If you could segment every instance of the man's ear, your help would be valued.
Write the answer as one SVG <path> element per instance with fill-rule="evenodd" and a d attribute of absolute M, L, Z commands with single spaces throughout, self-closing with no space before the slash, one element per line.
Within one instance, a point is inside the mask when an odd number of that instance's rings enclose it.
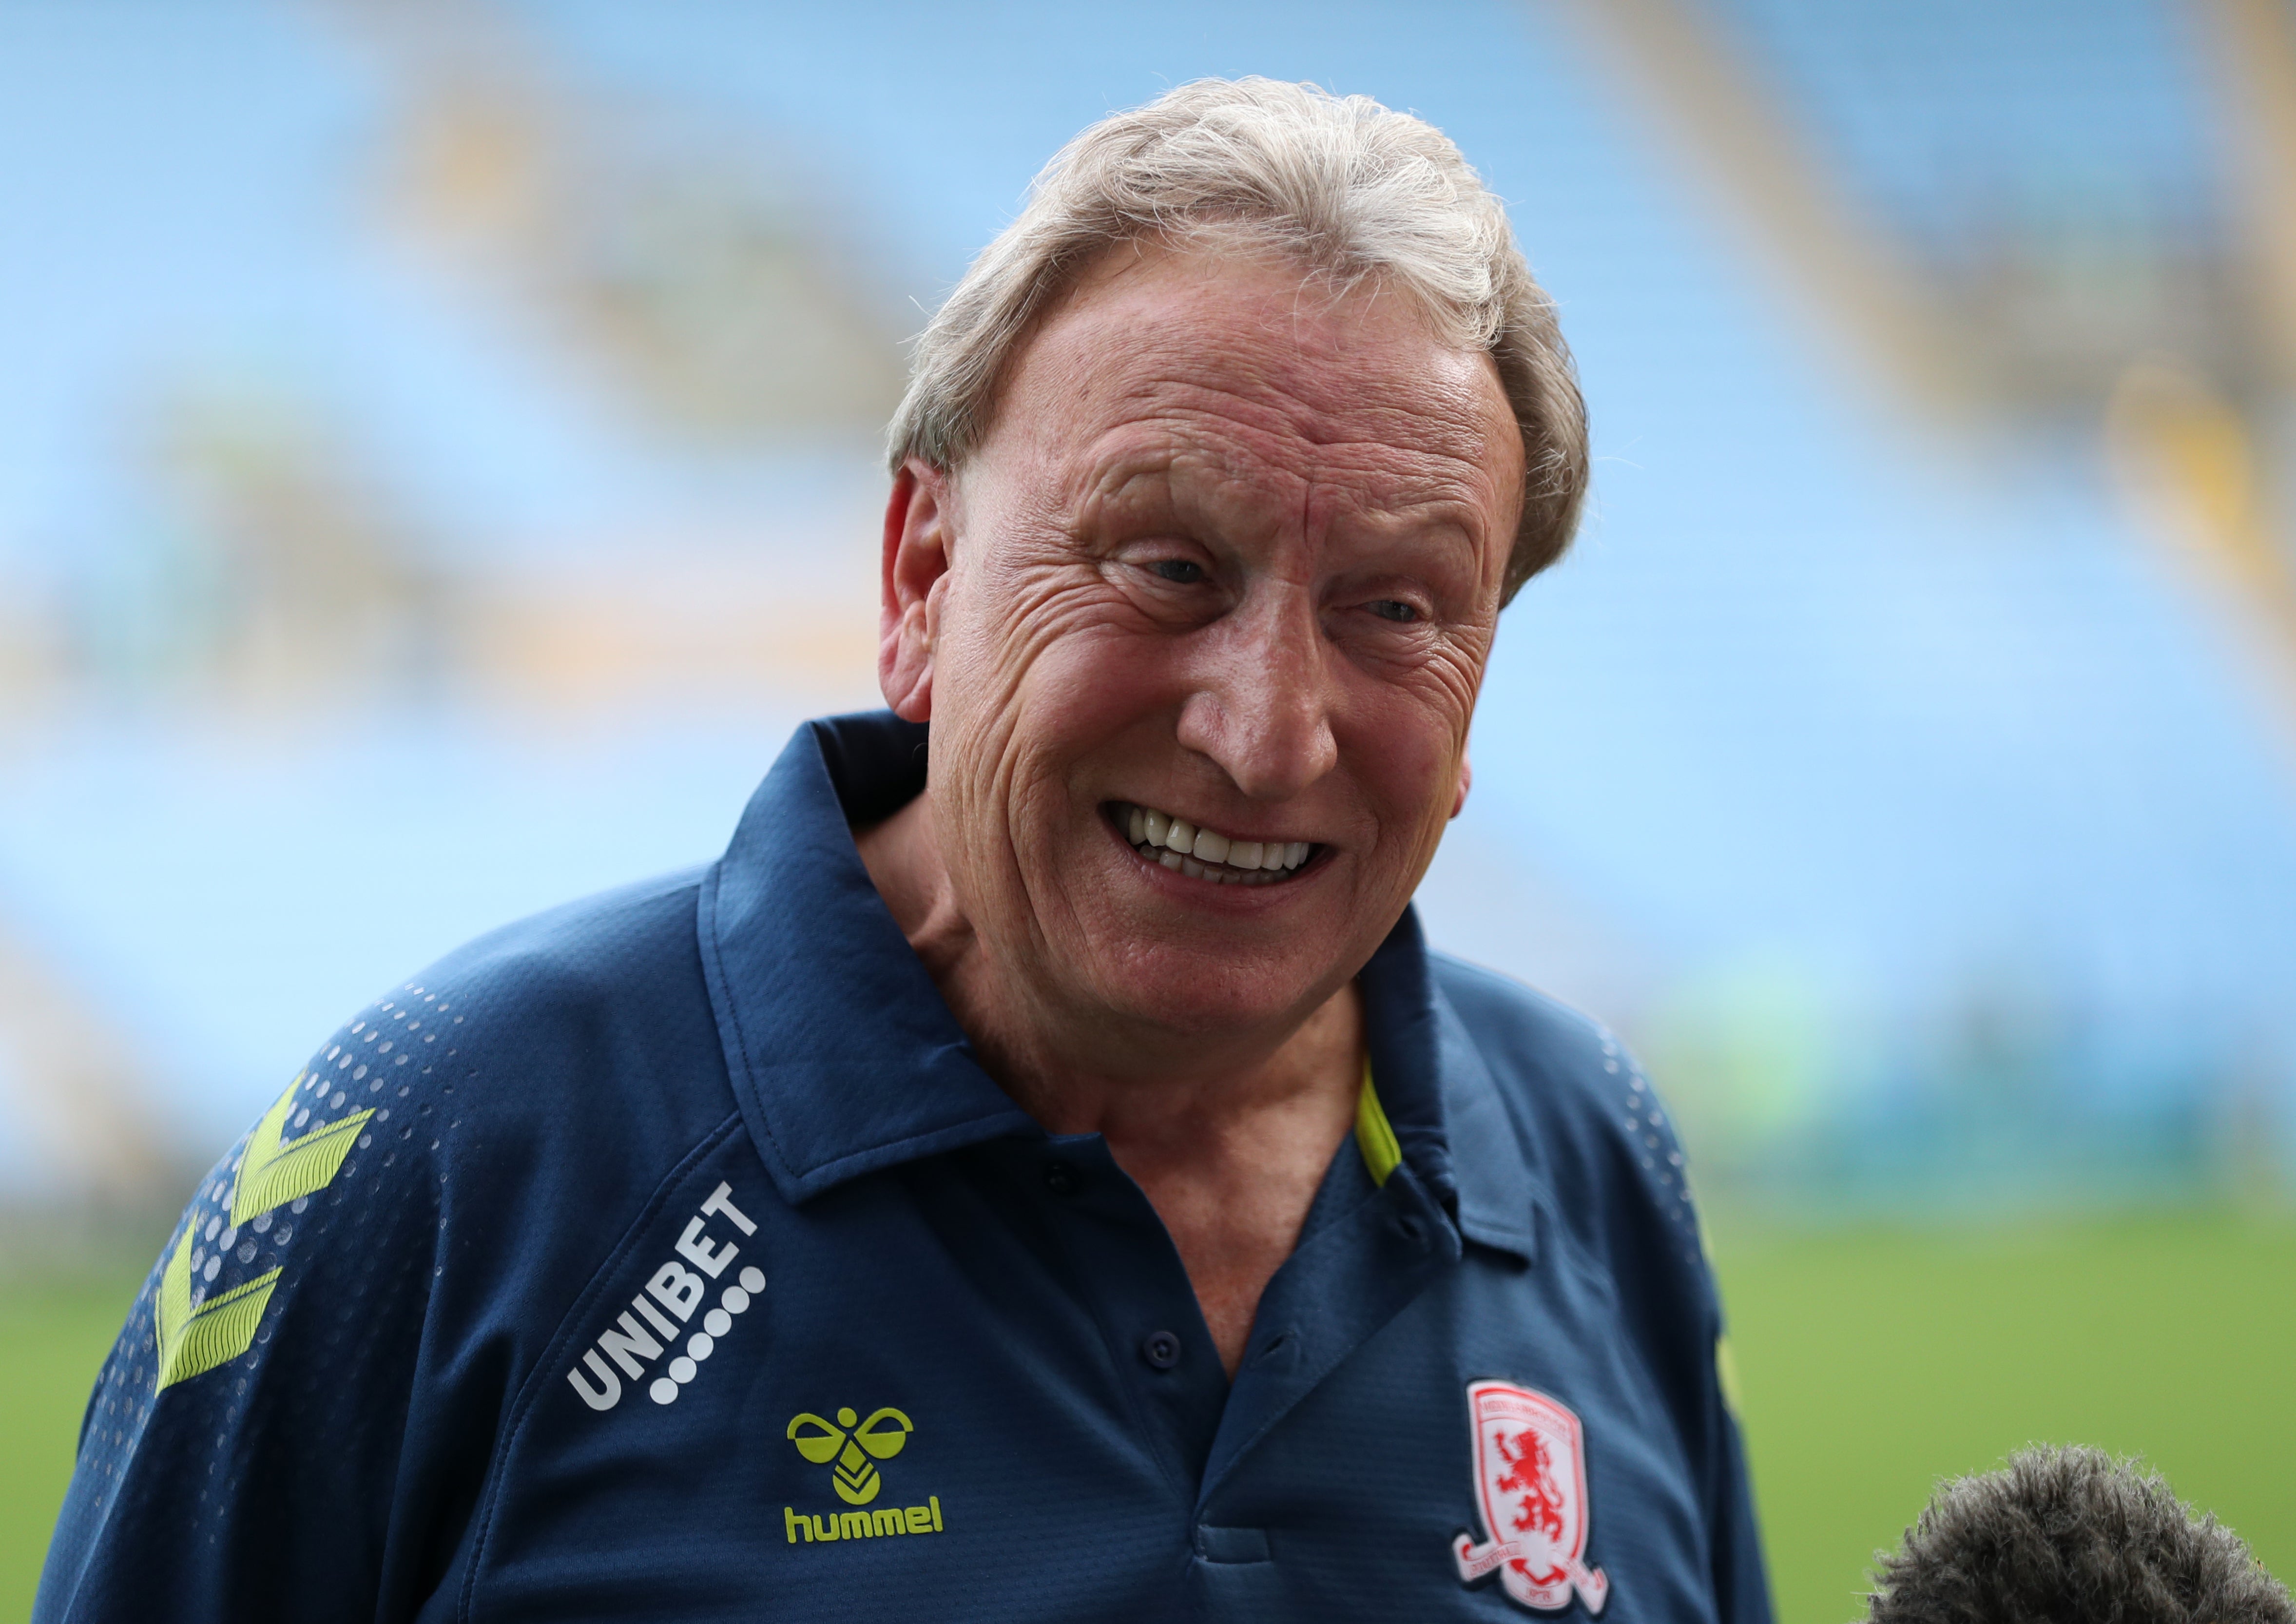
<path fill-rule="evenodd" d="M 947 475 L 912 456 L 896 472 L 885 513 L 882 545 L 879 668 L 881 689 L 888 704 L 905 719 L 919 722 L 930 720 L 938 607 L 934 590 L 947 574 L 952 556 L 950 493 Z"/>
<path fill-rule="evenodd" d="M 1461 815 L 1466 802 L 1472 781 L 1472 765 L 1470 760 L 1463 755 L 1459 777 L 1453 805 L 1449 816 L 1453 820 Z"/>

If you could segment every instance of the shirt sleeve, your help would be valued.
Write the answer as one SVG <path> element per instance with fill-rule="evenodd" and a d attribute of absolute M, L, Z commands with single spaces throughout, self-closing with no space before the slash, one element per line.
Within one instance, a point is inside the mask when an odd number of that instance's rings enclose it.
<path fill-rule="evenodd" d="M 1742 1440 L 1734 1413 L 1726 1402 L 1718 1402 L 1718 1464 L 1713 1522 L 1715 1587 L 1718 1617 L 1726 1624 L 1769 1624 L 1774 1613 Z M 1726 1359 L 1724 1345 L 1718 1341 L 1718 1358 Z"/>
<path fill-rule="evenodd" d="M 1691 1373 L 1704 1485 L 1716 1614 L 1721 1624 L 1772 1624 L 1772 1603 L 1745 1448 L 1735 1410 L 1735 1389 L 1718 1290 L 1704 1245 L 1703 1232 L 1693 1216 L 1689 1225 L 1694 1243 L 1681 1253 L 1685 1275 L 1677 1287 L 1687 1309 L 1689 1353 L 1683 1362 Z M 1680 1154 L 1670 1123 L 1662 1121 L 1654 1129 L 1669 1159 Z M 1683 1210 L 1690 1208 L 1687 1186 L 1678 1178 L 1669 1186 Z"/>
<path fill-rule="evenodd" d="M 1622 1299 L 1676 1410 L 1704 1504 L 1716 1617 L 1725 1624 L 1771 1624 L 1772 1604 L 1742 1436 L 1736 1418 L 1721 1301 L 1687 1178 L 1687 1162 L 1670 1117 L 1634 1058 L 1607 1037 L 1606 1056 L 1618 1062 L 1615 1102 L 1621 1113 L 1611 1120 L 1615 1190 L 1636 1193 L 1612 1210 L 1618 1241 L 1634 1262 L 1622 1282 Z"/>
<path fill-rule="evenodd" d="M 414 1078 L 345 1034 L 303 1071 L 201 1185 L 153 1269 L 99 1376 L 83 1422 L 77 1461 L 33 1612 L 38 1624 L 164 1619 L 192 1624 L 385 1616 L 386 1570 L 410 1561 L 392 1527 L 407 1415 L 436 1265 L 436 1144 Z"/>

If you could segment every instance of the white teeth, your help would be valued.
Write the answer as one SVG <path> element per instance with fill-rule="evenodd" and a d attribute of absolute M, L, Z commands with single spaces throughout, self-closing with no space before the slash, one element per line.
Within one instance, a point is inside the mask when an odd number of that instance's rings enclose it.
<path fill-rule="evenodd" d="M 1138 805 L 1121 804 L 1115 808 L 1133 846 L 1154 849 L 1155 858 L 1167 867 L 1178 869 L 1192 878 L 1204 878 L 1223 883 L 1265 884 L 1303 865 L 1314 849 L 1310 842 L 1241 840 L 1191 824 L 1187 820 Z"/>

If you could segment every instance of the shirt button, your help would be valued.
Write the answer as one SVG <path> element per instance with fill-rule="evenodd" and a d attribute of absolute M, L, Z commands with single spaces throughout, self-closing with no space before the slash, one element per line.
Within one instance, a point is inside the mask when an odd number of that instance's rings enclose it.
<path fill-rule="evenodd" d="M 1066 1197 L 1076 1193 L 1079 1182 L 1078 1177 L 1072 1166 L 1062 1161 L 1054 1161 L 1047 1166 L 1045 1172 L 1045 1182 L 1048 1191 L 1058 1196 Z"/>
<path fill-rule="evenodd" d="M 1150 1366 L 1159 1370 L 1168 1370 L 1175 1366 L 1181 1357 L 1182 1345 L 1179 1338 L 1172 1332 L 1160 1330 L 1151 1333 L 1144 1341 L 1141 1348 L 1142 1357 Z"/>

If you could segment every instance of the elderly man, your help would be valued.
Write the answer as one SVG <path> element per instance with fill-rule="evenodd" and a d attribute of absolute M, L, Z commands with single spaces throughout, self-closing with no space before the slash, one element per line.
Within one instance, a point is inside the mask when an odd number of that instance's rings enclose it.
<path fill-rule="evenodd" d="M 1584 423 L 1563 347 L 1496 201 L 1436 130 L 1368 102 L 1259 80 L 1193 84 L 1080 135 L 931 324 L 897 422 L 883 541 L 882 682 L 891 712 L 809 724 L 774 766 L 719 863 L 512 927 L 393 990 L 334 1036 L 198 1193 L 100 1381 L 38 1606 L 41 1620 L 1484 1619 L 1575 1610 L 1612 1620 L 1760 1620 L 1767 1606 L 1739 1445 L 1715 1372 L 1719 1319 L 1671 1136 L 1641 1076 L 1603 1030 L 1506 981 L 1428 955 L 1408 901 L 1468 787 L 1467 734 L 1501 604 L 1566 545 L 1585 481 Z"/>

